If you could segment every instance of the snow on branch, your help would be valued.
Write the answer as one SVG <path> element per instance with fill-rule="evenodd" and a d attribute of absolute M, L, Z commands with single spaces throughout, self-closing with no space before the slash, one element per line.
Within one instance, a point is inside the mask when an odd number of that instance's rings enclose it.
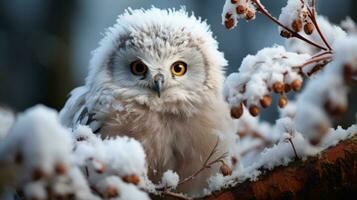
<path fill-rule="evenodd" d="M 297 98 L 296 105 L 299 109 L 296 110 L 295 118 L 295 122 L 298 130 L 308 136 L 312 143 L 318 143 L 323 135 L 327 132 L 329 127 L 331 127 L 331 117 L 344 113 L 348 107 L 348 98 L 349 84 L 355 82 L 357 77 L 357 36 L 350 36 L 339 40 L 335 43 L 334 48 L 335 53 L 332 61 L 326 65 L 324 70 L 313 79 L 309 81 L 302 93 Z"/>
<path fill-rule="evenodd" d="M 0 142 L 0 158 L 1 168 L 0 176 L 4 177 L 9 170 L 13 176 L 7 184 L 13 186 L 14 190 L 6 190 L 10 196 L 16 195 L 20 198 L 33 199 L 73 198 L 78 199 L 99 199 L 108 197 L 120 199 L 149 199 L 148 195 L 140 190 L 137 185 L 145 185 L 141 181 L 146 175 L 145 153 L 140 143 L 132 139 L 126 138 L 119 138 L 104 140 L 93 134 L 89 128 L 80 126 L 73 133 L 60 125 L 57 112 L 43 106 L 36 106 L 20 114 L 8 133 Z"/>
<path fill-rule="evenodd" d="M 227 77 L 224 90 L 224 94 L 232 109 L 231 113 L 233 117 L 238 118 L 242 115 L 243 109 L 243 105 L 250 109 L 248 110 L 252 116 L 257 116 L 260 112 L 260 107 L 266 108 L 270 106 L 272 102 L 271 92 L 274 92 L 280 95 L 279 103 L 279 107 L 284 108 L 287 103 L 287 97 L 284 95 L 292 90 L 297 91 L 301 89 L 303 78 L 299 67 L 294 68 L 294 66 L 298 66 L 305 62 L 310 56 L 306 54 L 299 54 L 286 51 L 284 47 L 280 46 L 275 46 L 271 48 L 265 48 L 261 50 L 255 55 L 249 55 L 245 57 L 239 69 L 238 73 L 233 73 Z"/>
<path fill-rule="evenodd" d="M 243 2 L 248 3 L 255 7 L 257 11 L 277 25 L 281 36 L 287 38 L 286 48 L 277 45 L 260 50 L 256 55 L 248 55 L 243 61 L 237 72 L 229 75 L 225 83 L 224 95 L 231 108 L 231 114 L 233 118 L 237 118 L 237 133 L 241 139 L 237 143 L 236 152 L 232 154 L 233 171 L 232 176 L 226 177 L 219 175 L 210 178 L 210 186 L 207 193 L 238 184 L 248 179 L 256 180 L 264 169 L 270 169 L 282 165 L 286 165 L 294 160 L 316 155 L 325 149 L 356 134 L 356 124 L 345 130 L 340 127 L 336 129 L 331 128 L 335 117 L 345 112 L 348 107 L 348 94 L 350 86 L 357 83 L 356 61 L 357 57 L 357 38 L 354 34 L 355 24 L 352 20 L 347 20 L 342 24 L 347 33 L 340 27 L 332 24 L 325 18 L 316 14 L 316 1 L 288 0 L 278 19 L 271 15 L 260 0 L 234 1 L 227 0 L 223 9 L 223 24 L 229 29 L 234 28 L 241 17 L 237 14 L 239 5 Z M 273 126 L 261 121 L 257 118 L 253 118 L 260 114 L 261 108 L 265 108 L 271 105 L 273 92 L 279 96 L 278 105 L 282 114 Z M 296 95 L 295 99 L 288 104 L 287 93 L 293 90 L 297 93 L 301 88 L 301 93 Z M 302 82 L 306 82 L 304 88 Z"/>

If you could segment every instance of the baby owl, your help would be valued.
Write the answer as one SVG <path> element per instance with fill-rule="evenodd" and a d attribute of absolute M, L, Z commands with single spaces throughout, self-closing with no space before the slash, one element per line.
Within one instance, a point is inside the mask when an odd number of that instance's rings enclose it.
<path fill-rule="evenodd" d="M 188 177 L 200 168 L 219 139 L 216 157 L 228 151 L 228 142 L 233 129 L 228 107 L 221 94 L 224 78 L 224 72 L 223 68 L 226 64 L 223 54 L 219 51 L 217 42 L 213 37 L 208 25 L 203 21 L 187 14 L 185 10 L 162 10 L 154 7 L 148 10 L 129 10 L 118 17 L 116 24 L 108 29 L 98 48 L 94 51 L 90 64 L 86 84 L 73 90 L 69 99 L 60 113 L 61 122 L 67 127 L 74 127 L 78 124 L 85 124 L 89 126 L 104 138 L 125 135 L 136 139 L 141 142 L 147 154 L 148 172 L 149 178 L 154 182 L 158 182 L 165 171 L 170 169 L 177 172 L 181 179 Z M 207 185 L 207 178 L 211 175 L 217 174 L 219 165 L 203 172 L 191 181 L 181 185 L 177 190 L 191 194 L 196 193 Z"/>

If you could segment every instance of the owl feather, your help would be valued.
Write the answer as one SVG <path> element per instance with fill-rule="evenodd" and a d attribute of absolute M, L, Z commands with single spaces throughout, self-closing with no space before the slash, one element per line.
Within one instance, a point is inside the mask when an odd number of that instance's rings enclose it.
<path fill-rule="evenodd" d="M 228 151 L 228 143 L 233 139 L 233 124 L 229 115 L 228 107 L 222 96 L 222 89 L 224 78 L 224 68 L 227 64 L 223 54 L 218 49 L 218 44 L 206 22 L 189 14 L 183 9 L 177 10 L 152 8 L 147 10 L 141 9 L 135 10 L 129 9 L 119 16 L 115 25 L 110 27 L 94 52 L 90 63 L 88 76 L 85 85 L 73 90 L 69 99 L 60 113 L 61 122 L 68 127 L 74 127 L 78 124 L 85 124 L 89 126 L 104 138 L 126 135 L 135 138 L 141 142 L 146 152 L 150 179 L 157 183 L 165 171 L 170 169 L 177 172 L 182 179 L 189 176 L 198 170 L 219 139 L 219 144 L 216 152 L 218 156 Z M 177 190 L 191 194 L 198 194 L 207 184 L 207 178 L 211 175 L 218 173 L 217 167 L 212 167 L 188 183 L 181 185 Z"/>

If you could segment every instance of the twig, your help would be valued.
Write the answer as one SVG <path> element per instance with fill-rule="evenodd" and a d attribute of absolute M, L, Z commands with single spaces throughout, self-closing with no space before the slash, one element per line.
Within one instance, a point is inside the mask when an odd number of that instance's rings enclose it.
<path fill-rule="evenodd" d="M 330 51 L 324 51 L 324 52 L 316 54 L 311 57 L 312 58 L 318 57 L 326 54 L 332 54 L 332 52 Z"/>
<path fill-rule="evenodd" d="M 87 166 L 85 166 L 85 168 L 86 176 L 89 177 L 90 175 L 89 176 L 89 171 Z"/>
<path fill-rule="evenodd" d="M 291 67 L 297 69 L 298 69 L 301 74 L 305 74 L 309 77 L 310 76 L 314 73 L 322 69 L 323 69 L 324 65 L 331 60 L 332 60 L 333 55 L 332 52 L 328 51 L 326 52 L 320 53 L 313 56 L 308 60 L 304 63 L 300 65 Z M 305 73 L 302 69 L 307 66 L 313 63 L 317 63 L 321 62 L 324 61 L 325 63 L 320 65 L 316 65 L 310 72 Z"/>
<path fill-rule="evenodd" d="M 314 25 L 315 26 L 318 33 L 321 39 L 328 49 L 328 50 L 332 51 L 332 49 L 330 45 L 327 41 L 318 24 L 316 18 L 316 5 L 315 0 L 312 0 L 311 10 L 308 4 L 307 7 L 307 9 L 309 14 L 308 15 Z M 305 5 L 305 1 L 304 0 L 300 0 L 302 3 L 303 4 Z"/>
<path fill-rule="evenodd" d="M 295 148 L 294 144 L 291 138 L 287 138 L 288 141 L 291 145 L 295 155 L 295 159 L 298 160 L 299 158 L 297 154 L 297 152 Z"/>
<path fill-rule="evenodd" d="M 213 157 L 212 156 L 217 152 L 218 142 L 219 144 L 219 139 L 217 139 L 217 141 L 215 145 L 211 151 L 207 158 L 204 162 L 201 168 L 196 171 L 191 175 L 180 181 L 177 185 L 178 186 L 190 181 L 193 179 L 203 171 L 206 169 L 210 168 L 215 164 L 222 161 L 227 155 L 227 153 L 222 154 L 222 155 L 210 162 L 209 160 Z M 169 191 L 173 188 L 171 187 L 159 187 L 155 189 L 158 191 L 162 190 L 161 194 L 164 195 L 166 195 L 180 199 L 188 200 L 192 198 L 176 193 Z"/>
<path fill-rule="evenodd" d="M 292 139 L 294 130 L 293 132 L 293 129 L 286 126 L 284 127 L 287 132 L 287 133 L 291 136 L 285 139 L 291 144 L 293 151 L 295 155 L 295 159 L 298 160 L 299 158 L 293 142 Z"/>
<path fill-rule="evenodd" d="M 319 56 L 314 56 L 312 57 L 304 63 L 298 66 L 293 67 L 296 68 L 302 68 L 309 65 L 309 64 L 316 63 L 323 61 L 327 61 L 332 59 L 333 56 L 332 53 L 327 53 L 326 51 L 326 53 L 318 55 Z"/>
<path fill-rule="evenodd" d="M 226 153 L 223 154 L 214 160 L 210 162 L 209 161 L 211 158 L 216 152 L 219 141 L 219 139 L 217 139 L 217 141 L 214 147 L 205 161 L 200 169 L 199 169 L 190 176 L 182 180 L 178 183 L 178 186 L 183 184 L 193 179 L 199 174 L 206 169 L 211 167 L 214 164 L 219 162 L 227 156 Z"/>
<path fill-rule="evenodd" d="M 295 37 L 306 42 L 307 43 L 320 49 L 327 51 L 328 49 L 304 37 L 298 33 L 292 30 L 286 26 L 281 23 L 280 21 L 270 14 L 268 10 L 261 4 L 260 0 L 252 0 L 256 5 L 259 11 L 269 19 L 275 23 L 291 33 L 293 37 Z"/>
<path fill-rule="evenodd" d="M 103 196 L 94 186 L 90 186 L 90 189 L 96 194 L 101 197 L 103 197 Z"/>

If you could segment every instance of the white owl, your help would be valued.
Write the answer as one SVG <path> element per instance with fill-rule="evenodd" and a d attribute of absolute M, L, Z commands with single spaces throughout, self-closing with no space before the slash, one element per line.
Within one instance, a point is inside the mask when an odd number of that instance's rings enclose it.
<path fill-rule="evenodd" d="M 135 138 L 140 141 L 146 151 L 149 170 L 149 176 L 153 182 L 159 181 L 162 174 L 169 169 L 177 172 L 182 180 L 199 169 L 219 138 L 220 138 L 217 156 L 229 150 L 227 144 L 231 137 L 233 126 L 228 107 L 221 94 L 224 80 L 224 72 L 223 67 L 227 64 L 223 54 L 218 49 L 218 43 L 213 37 L 208 25 L 196 17 L 188 15 L 185 10 L 162 10 L 155 8 L 147 10 L 129 10 L 119 16 L 116 24 L 107 31 L 98 48 L 94 51 L 85 85 L 77 88 L 71 92 L 71 96 L 60 113 L 62 123 L 69 127 L 73 127 L 80 123 L 89 125 L 92 129 L 103 137 L 111 137 L 121 135 L 126 135 Z M 208 176 L 218 172 L 218 167 L 206 170 L 195 179 L 177 189 L 191 194 L 206 186 Z"/>

